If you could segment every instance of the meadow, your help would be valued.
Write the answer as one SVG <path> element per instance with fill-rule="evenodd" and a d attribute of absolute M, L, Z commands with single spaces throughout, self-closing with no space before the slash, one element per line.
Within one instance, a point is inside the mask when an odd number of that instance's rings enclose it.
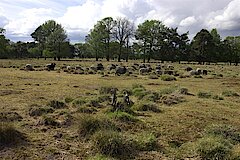
<path fill-rule="evenodd" d="M 105 70 L 100 72 L 79 74 L 68 73 L 60 69 L 63 65 L 75 66 L 79 65 L 86 67 L 100 62 L 88 61 L 57 61 L 55 71 L 28 71 L 20 70 L 27 64 L 31 64 L 37 68 L 42 68 L 52 60 L 44 60 L 30 59 L 28 60 L 0 60 L 0 159 L 7 159 L 136 159 L 240 159 L 240 123 L 239 119 L 240 111 L 240 67 L 225 65 L 198 65 L 173 63 L 174 69 L 182 75 L 189 74 L 183 69 L 187 66 L 194 68 L 208 69 L 208 75 L 196 76 L 175 76 L 176 80 L 167 81 L 163 76 L 151 75 L 139 75 L 138 72 L 119 76 Z M 110 104 L 111 88 L 117 88 L 117 99 L 122 105 L 116 110 Z M 126 106 L 123 101 L 124 92 L 128 92 L 132 104 Z M 117 63 L 130 66 L 134 63 L 141 63 L 136 61 Z M 104 66 L 115 62 L 109 62 L 101 61 Z M 155 63 L 149 64 L 154 67 Z"/>

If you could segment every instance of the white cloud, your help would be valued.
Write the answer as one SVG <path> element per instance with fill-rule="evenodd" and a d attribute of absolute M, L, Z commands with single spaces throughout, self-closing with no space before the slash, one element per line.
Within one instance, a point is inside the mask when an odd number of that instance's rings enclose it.
<path fill-rule="evenodd" d="M 195 24 L 197 21 L 194 16 L 189 16 L 191 17 L 188 17 L 184 19 L 180 22 L 180 26 L 185 27 L 191 26 Z"/>
<path fill-rule="evenodd" d="M 5 28 L 9 34 L 13 34 L 17 36 L 30 36 L 31 32 L 33 32 L 36 28 L 47 20 L 52 19 L 54 14 L 53 15 L 53 11 L 51 9 L 39 8 L 35 8 L 31 9 L 28 9 L 24 11 L 22 11 L 18 16 L 22 18 L 11 20 L 9 22 L 5 27 Z"/>
<path fill-rule="evenodd" d="M 221 11 L 219 11 L 216 13 L 212 13 L 213 17 L 210 18 L 207 22 L 208 27 L 211 28 L 217 28 L 221 30 L 240 30 L 240 11 L 239 13 L 240 7 L 240 0 L 232 0 L 234 1 L 230 2 L 228 6 Z"/>

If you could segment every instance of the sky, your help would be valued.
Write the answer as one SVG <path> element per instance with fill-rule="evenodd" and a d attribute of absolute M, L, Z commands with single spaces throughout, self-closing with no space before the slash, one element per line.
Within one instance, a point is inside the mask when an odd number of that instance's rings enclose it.
<path fill-rule="evenodd" d="M 79 42 L 83 42 L 87 34 L 97 21 L 110 16 L 114 18 L 121 17 L 125 17 L 132 21 L 136 26 L 148 19 L 149 20 L 154 19 L 162 21 L 166 26 L 173 27 L 178 27 L 178 32 L 183 33 L 189 31 L 190 39 L 199 31 L 204 28 L 210 30 L 215 27 L 223 38 L 227 36 L 240 36 L 240 0 L 160 0 L 0 0 L 0 27 L 6 29 L 6 37 L 13 41 L 33 41 L 30 35 L 41 24 L 48 20 L 54 20 L 61 24 L 67 32 L 70 41 L 74 43 Z"/>

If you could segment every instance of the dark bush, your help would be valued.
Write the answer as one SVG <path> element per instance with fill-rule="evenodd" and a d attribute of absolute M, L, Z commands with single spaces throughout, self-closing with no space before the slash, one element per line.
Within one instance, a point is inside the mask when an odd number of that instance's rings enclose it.
<path fill-rule="evenodd" d="M 158 113 L 162 112 L 161 111 L 156 104 L 149 102 L 144 102 L 146 101 L 142 102 L 141 103 L 134 106 L 133 105 L 133 109 L 134 109 L 138 111 L 150 111 Z"/>
<path fill-rule="evenodd" d="M 49 107 L 45 106 L 47 107 L 43 107 L 38 105 L 31 105 L 29 111 L 29 115 L 32 116 L 40 116 L 44 114 L 51 113 L 55 112 L 54 111 L 53 108 Z"/>
<path fill-rule="evenodd" d="M 211 98 L 212 96 L 212 94 L 208 92 L 199 91 L 197 95 L 199 98 Z"/>
<path fill-rule="evenodd" d="M 68 106 L 63 102 L 62 102 L 55 100 L 53 100 L 49 102 L 48 106 L 49 106 L 55 109 L 60 109 L 65 108 Z"/>

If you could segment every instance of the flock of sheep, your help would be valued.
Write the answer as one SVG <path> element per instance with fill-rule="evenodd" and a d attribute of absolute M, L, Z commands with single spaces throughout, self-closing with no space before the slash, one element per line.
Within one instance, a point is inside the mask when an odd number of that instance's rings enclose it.
<path fill-rule="evenodd" d="M 146 75 L 152 73 L 159 75 L 166 74 L 170 75 L 179 76 L 178 72 L 175 69 L 173 65 L 156 64 L 154 68 L 149 64 L 142 64 L 134 63 L 134 64 L 130 66 L 126 66 L 115 64 L 110 64 L 105 68 L 102 63 L 97 63 L 99 64 L 94 64 L 89 67 L 75 66 L 70 66 L 64 65 L 59 68 L 59 70 L 63 70 L 65 72 L 73 73 L 77 74 L 92 73 L 96 73 L 99 71 L 108 71 L 109 73 L 113 73 L 116 75 L 122 75 L 128 73 L 128 74 L 137 73 L 140 75 Z M 188 72 L 190 76 L 197 75 L 207 75 L 208 71 L 207 70 L 198 68 L 195 70 L 190 67 L 185 67 L 184 70 Z M 47 64 L 42 70 L 46 70 L 50 71 L 55 70 L 56 64 L 54 63 L 50 63 L 52 64 Z M 24 70 L 29 71 L 35 71 L 34 67 L 30 64 L 26 64 Z"/>

